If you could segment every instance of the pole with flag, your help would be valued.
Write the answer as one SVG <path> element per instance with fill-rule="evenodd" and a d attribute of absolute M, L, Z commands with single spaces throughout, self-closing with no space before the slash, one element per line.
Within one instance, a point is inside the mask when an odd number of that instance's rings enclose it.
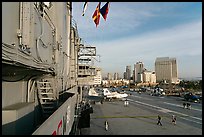
<path fill-rule="evenodd" d="M 100 6 L 101 2 L 98 3 L 100 4 L 98 4 L 94 13 L 92 17 L 96 25 L 96 28 L 99 24 L 100 18 Z"/>
<path fill-rule="evenodd" d="M 110 2 L 107 2 L 100 10 L 100 12 L 102 15 L 105 21 L 106 21 L 107 15 L 109 11 Z"/>
<path fill-rule="evenodd" d="M 83 17 L 88 6 L 88 2 L 85 2 L 83 7 L 83 11 L 82 15 Z"/>

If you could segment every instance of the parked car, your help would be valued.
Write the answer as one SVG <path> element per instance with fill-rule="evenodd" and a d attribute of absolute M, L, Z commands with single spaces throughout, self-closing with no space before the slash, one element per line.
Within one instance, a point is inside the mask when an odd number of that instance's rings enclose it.
<path fill-rule="evenodd" d="M 184 96 L 184 98 L 186 101 L 197 102 L 199 101 L 199 96 L 195 95 L 193 95 L 190 91 L 188 94 L 187 92 Z"/>

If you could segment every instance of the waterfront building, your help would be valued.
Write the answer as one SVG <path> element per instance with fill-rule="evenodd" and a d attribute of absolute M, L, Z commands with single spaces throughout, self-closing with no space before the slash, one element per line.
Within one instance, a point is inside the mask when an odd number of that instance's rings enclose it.
<path fill-rule="evenodd" d="M 172 83 L 177 83 L 178 81 L 178 71 L 176 58 L 162 57 L 158 57 L 157 59 L 156 57 L 155 65 L 156 81 L 159 82 L 164 81 Z"/>
<path fill-rule="evenodd" d="M 134 63 L 134 77 L 133 75 L 134 79 L 134 82 L 142 82 L 143 81 L 142 76 L 141 76 L 144 70 L 144 64 L 143 63 L 139 61 L 139 63 L 138 61 L 135 65 Z"/>
<path fill-rule="evenodd" d="M 118 80 L 119 78 L 119 73 L 114 73 L 114 80 Z"/>
<path fill-rule="evenodd" d="M 126 79 L 127 79 L 127 72 L 124 72 L 123 74 L 123 78 Z"/>
<path fill-rule="evenodd" d="M 138 73 L 137 76 L 137 82 L 139 83 L 143 83 L 143 73 Z"/>
<path fill-rule="evenodd" d="M 112 80 L 112 75 L 113 74 L 109 73 L 107 75 L 107 80 Z"/>
<path fill-rule="evenodd" d="M 126 78 L 127 80 L 131 80 L 131 66 L 129 65 L 130 66 L 126 66 L 126 73 L 127 77 Z"/>
<path fill-rule="evenodd" d="M 156 77 L 155 72 L 149 71 L 147 71 L 147 70 L 143 72 L 143 82 L 146 83 L 156 83 Z"/>

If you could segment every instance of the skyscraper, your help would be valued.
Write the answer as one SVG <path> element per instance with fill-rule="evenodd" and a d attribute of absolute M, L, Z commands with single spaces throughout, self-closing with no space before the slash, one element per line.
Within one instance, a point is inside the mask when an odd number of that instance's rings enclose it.
<path fill-rule="evenodd" d="M 107 80 L 112 80 L 112 74 L 111 73 L 107 73 Z"/>
<path fill-rule="evenodd" d="M 125 79 L 130 80 L 131 80 L 131 74 L 132 70 L 131 72 L 131 66 L 126 66 L 126 72 L 127 78 Z"/>
<path fill-rule="evenodd" d="M 135 65 L 134 63 L 134 75 L 133 73 L 134 77 L 133 75 L 134 79 L 134 82 L 141 82 L 142 80 L 142 74 L 144 70 L 144 64 L 143 63 L 139 61 L 139 63 L 138 61 Z"/>
<path fill-rule="evenodd" d="M 114 73 L 114 80 L 118 80 L 119 78 L 119 73 L 115 72 L 117 73 Z"/>
<path fill-rule="evenodd" d="M 177 65 L 176 58 L 163 57 L 159 57 L 157 58 L 156 59 L 155 64 L 155 68 L 156 78 L 157 82 L 160 82 L 164 80 L 167 82 L 176 83 L 178 79 L 178 70 Z"/>

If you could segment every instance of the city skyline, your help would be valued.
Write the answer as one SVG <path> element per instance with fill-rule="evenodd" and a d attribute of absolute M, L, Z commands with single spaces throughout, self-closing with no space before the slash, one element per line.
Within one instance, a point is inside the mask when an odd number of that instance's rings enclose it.
<path fill-rule="evenodd" d="M 76 21 L 80 37 L 82 38 L 82 42 L 86 45 L 96 46 L 97 51 L 96 53 L 101 56 L 100 62 L 95 62 L 95 65 L 102 68 L 102 73 L 104 77 L 108 72 L 111 73 L 118 72 L 121 77 L 126 67 L 131 64 L 132 68 L 134 64 L 139 61 L 143 62 L 146 69 L 151 71 L 155 71 L 155 67 L 154 64 L 157 57 L 173 57 L 177 59 L 178 69 L 178 78 L 202 77 L 202 2 L 110 2 L 109 12 L 105 21 L 101 15 L 99 24 L 97 27 L 93 21 L 92 16 L 99 2 L 89 2 L 84 16 L 82 16 L 82 11 L 84 2 L 73 2 L 73 19 Z M 105 3 L 107 2 L 101 2 L 101 8 Z"/>

